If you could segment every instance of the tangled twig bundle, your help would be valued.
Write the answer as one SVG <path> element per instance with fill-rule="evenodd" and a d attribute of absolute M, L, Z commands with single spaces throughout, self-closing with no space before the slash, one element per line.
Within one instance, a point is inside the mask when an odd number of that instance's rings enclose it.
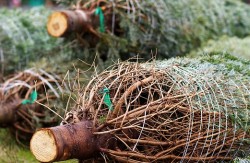
<path fill-rule="evenodd" d="M 0 86 L 0 123 L 1 127 L 9 127 L 14 135 L 15 135 L 18 142 L 22 140 L 28 141 L 37 128 L 46 127 L 57 125 L 59 121 L 58 117 L 54 113 L 58 112 L 61 110 L 54 110 L 54 112 L 50 109 L 46 108 L 47 105 L 53 108 L 54 103 L 60 96 L 60 94 L 63 90 L 60 84 L 60 79 L 56 76 L 48 73 L 40 69 L 38 70 L 30 69 L 19 73 L 11 77 L 2 84 Z"/>
<path fill-rule="evenodd" d="M 110 139 L 106 140 L 106 144 L 113 144 L 112 147 L 104 145 L 99 149 L 107 156 L 118 161 L 130 162 L 179 161 L 202 161 L 229 160 L 238 155 L 243 155 L 249 152 L 248 141 L 249 143 L 249 121 L 250 87 L 249 78 L 245 79 L 239 75 L 233 75 L 223 70 L 223 66 L 216 67 L 210 64 L 193 64 L 188 63 L 180 65 L 181 61 L 175 63 L 165 62 L 154 64 L 121 63 L 110 70 L 102 73 L 94 77 L 85 88 L 83 92 L 79 91 L 79 97 L 75 109 L 68 113 L 66 120 L 70 123 L 75 123 L 88 120 L 93 121 L 93 133 L 96 137 L 103 135 L 108 134 Z M 111 103 L 107 103 L 107 93 L 110 97 Z"/>

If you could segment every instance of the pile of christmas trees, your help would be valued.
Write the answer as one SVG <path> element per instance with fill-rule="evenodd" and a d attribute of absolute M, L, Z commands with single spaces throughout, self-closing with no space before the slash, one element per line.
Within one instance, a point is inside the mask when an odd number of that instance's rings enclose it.
<path fill-rule="evenodd" d="M 231 160 L 237 157 L 245 157 L 250 154 L 248 149 L 249 143 L 250 75 L 249 52 L 247 44 L 250 33 L 250 6 L 236 0 L 213 0 L 209 1 L 189 0 L 166 1 L 140 0 L 125 0 L 115 1 L 101 0 L 79 1 L 57 0 L 66 9 L 53 12 L 45 8 L 26 10 L 14 10 L 0 9 L 1 14 L 0 33 L 0 60 L 1 64 L 0 81 L 0 97 L 2 101 L 0 105 L 0 126 L 9 127 L 19 141 L 29 140 L 34 132 L 39 128 L 55 126 L 51 128 L 39 129 L 34 135 L 31 141 L 31 151 L 40 162 L 47 162 L 65 160 L 73 158 L 81 160 L 130 162 L 207 161 Z M 76 70 L 72 76 L 68 71 L 72 68 Z M 70 95 L 68 99 L 62 98 L 62 94 Z M 22 72 L 6 75 L 21 70 Z M 119 60 L 131 59 L 125 62 Z M 56 126 L 60 121 L 62 126 Z M 168 58 L 182 56 L 182 58 Z M 154 59 L 168 59 L 163 61 Z"/>

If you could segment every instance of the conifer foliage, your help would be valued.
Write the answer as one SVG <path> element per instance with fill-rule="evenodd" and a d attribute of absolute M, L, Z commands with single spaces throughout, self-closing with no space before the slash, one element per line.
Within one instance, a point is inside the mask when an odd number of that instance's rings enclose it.
<path fill-rule="evenodd" d="M 172 1 L 160 0 L 156 1 L 152 0 L 106 0 L 102 1 L 98 0 L 83 0 L 79 2 L 66 0 L 57 0 L 57 2 L 75 10 L 83 10 L 89 17 L 88 23 L 83 26 L 81 31 L 78 31 L 81 37 L 81 41 L 85 40 L 90 46 L 94 47 L 99 52 L 101 57 L 110 59 L 119 58 L 125 59 L 139 54 L 142 58 L 150 59 L 155 52 L 159 58 L 167 58 L 182 55 L 202 45 L 210 39 L 216 39 L 222 35 L 244 37 L 250 33 L 250 20 L 248 19 L 250 15 L 250 6 L 240 1 L 234 0 L 212 0 L 208 1 L 192 0 L 178 0 Z M 90 33 L 99 39 L 91 40 L 87 33 Z M 104 16 L 96 13 L 101 9 Z M 105 30 L 102 30 L 103 26 L 102 21 L 103 17 Z M 153 54 L 149 53 L 153 50 Z M 92 41 L 96 42 L 93 45 Z M 73 31 L 70 33 L 77 33 Z"/>

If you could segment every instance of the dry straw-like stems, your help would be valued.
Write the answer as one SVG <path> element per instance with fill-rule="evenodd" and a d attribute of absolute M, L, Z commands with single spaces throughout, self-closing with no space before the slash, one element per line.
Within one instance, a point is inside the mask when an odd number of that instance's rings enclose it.
<path fill-rule="evenodd" d="M 246 155 L 249 151 L 248 143 L 249 141 L 249 118 L 250 86 L 248 77 L 245 78 L 236 73 L 234 74 L 227 72 L 222 65 L 217 66 L 206 63 L 198 63 L 187 61 L 181 64 L 182 60 L 176 62 L 168 61 L 156 63 L 147 63 L 143 64 L 135 63 L 120 63 L 109 70 L 93 77 L 83 91 L 78 90 L 79 97 L 75 108 L 67 114 L 66 118 L 67 122 L 72 123 L 78 122 L 84 120 L 90 120 L 94 122 L 93 131 L 95 136 L 109 134 L 112 136 L 106 142 L 115 145 L 112 149 L 101 147 L 100 151 L 108 157 L 118 161 L 133 162 L 177 161 L 184 162 L 225 160 L 229 160 L 239 155 Z M 108 89 L 112 105 L 105 103 L 105 96 L 108 94 L 103 92 L 104 89 Z"/>
<path fill-rule="evenodd" d="M 12 76 L 10 78 L 0 85 L 0 121 L 2 127 L 9 127 L 16 138 L 18 142 L 25 140 L 25 141 L 29 140 L 37 128 L 46 127 L 57 125 L 59 121 L 58 116 L 40 104 L 46 105 L 54 108 L 55 103 L 56 99 L 60 98 L 60 95 L 63 90 L 61 85 L 60 80 L 56 75 L 50 74 L 41 69 L 36 70 L 34 69 L 29 69 Z M 23 101 L 29 99 L 32 93 L 36 92 L 37 96 L 32 100 L 28 103 L 23 103 Z M 59 113 L 59 110 L 54 110 L 55 113 Z M 58 102 L 56 107 L 60 107 Z"/>

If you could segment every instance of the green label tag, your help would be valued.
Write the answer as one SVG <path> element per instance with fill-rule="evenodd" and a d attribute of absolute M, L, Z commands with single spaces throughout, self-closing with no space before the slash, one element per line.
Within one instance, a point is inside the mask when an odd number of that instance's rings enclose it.
<path fill-rule="evenodd" d="M 37 97 L 38 95 L 36 90 L 32 91 L 32 93 L 30 95 L 29 99 L 26 99 L 22 101 L 22 103 L 23 105 L 28 104 L 33 104 L 37 99 Z"/>
<path fill-rule="evenodd" d="M 104 15 L 102 10 L 101 7 L 97 7 L 95 11 L 95 15 L 98 15 L 100 20 L 100 32 L 104 33 L 105 31 L 105 30 Z"/>
<path fill-rule="evenodd" d="M 102 92 L 104 95 L 104 100 L 105 106 L 106 104 L 111 112 L 113 109 L 113 105 L 110 98 L 109 89 L 108 88 L 104 88 Z"/>

